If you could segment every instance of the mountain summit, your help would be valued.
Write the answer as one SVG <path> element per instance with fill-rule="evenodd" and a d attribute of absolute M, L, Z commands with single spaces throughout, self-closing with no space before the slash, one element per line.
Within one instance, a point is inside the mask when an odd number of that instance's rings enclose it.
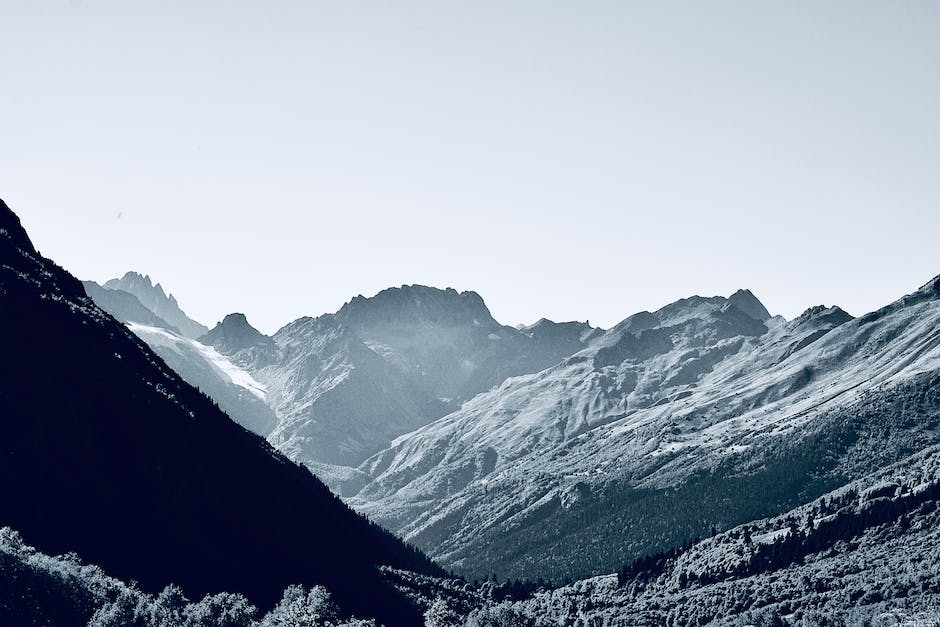
<path fill-rule="evenodd" d="M 764 322 L 771 318 L 771 315 L 761 302 L 749 289 L 739 289 L 727 299 L 739 309 L 753 318 L 759 321 Z"/>
<path fill-rule="evenodd" d="M 419 285 L 404 285 L 397 288 L 388 288 L 369 298 L 358 295 L 343 306 L 335 315 L 337 320 L 354 328 L 359 328 L 383 325 L 406 325 L 411 326 L 416 324 L 453 325 L 473 324 L 480 327 L 500 326 L 492 317 L 482 298 L 475 291 L 458 292 L 452 288 L 443 289 Z"/>
<path fill-rule="evenodd" d="M 223 354 L 234 354 L 246 349 L 257 348 L 264 350 L 274 350 L 274 342 L 251 325 L 243 313 L 230 313 L 211 330 L 200 338 L 201 343 L 213 346 Z"/>
<path fill-rule="evenodd" d="M 186 337 L 196 340 L 207 332 L 208 328 L 188 317 L 181 309 L 176 299 L 172 294 L 167 295 L 159 282 L 155 286 L 149 276 L 130 271 L 119 279 L 111 279 L 102 286 L 107 289 L 125 291 L 135 296 L 140 302 L 157 316 L 176 328 Z"/>

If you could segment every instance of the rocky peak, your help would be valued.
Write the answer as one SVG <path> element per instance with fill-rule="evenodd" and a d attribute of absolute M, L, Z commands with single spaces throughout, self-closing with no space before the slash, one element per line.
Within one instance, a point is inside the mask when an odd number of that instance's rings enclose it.
<path fill-rule="evenodd" d="M 739 309 L 756 320 L 764 322 L 771 318 L 770 314 L 764 306 L 749 289 L 739 289 L 727 299 Z"/>
<path fill-rule="evenodd" d="M 810 324 L 832 326 L 838 326 L 853 319 L 852 316 L 837 306 L 828 307 L 824 305 L 818 305 L 809 308 L 792 321 L 792 326 L 799 326 Z"/>
<path fill-rule="evenodd" d="M 273 340 L 256 329 L 249 323 L 246 316 L 241 313 L 230 313 L 211 330 L 199 339 L 200 341 L 214 347 L 224 354 L 233 354 L 245 349 L 256 347 L 268 348 L 273 346 Z"/>
<path fill-rule="evenodd" d="M 458 292 L 452 288 L 442 289 L 420 285 L 404 285 L 397 288 L 388 288 L 369 298 L 359 295 L 344 305 L 336 315 L 338 320 L 354 328 L 390 325 L 408 325 L 419 323 L 450 325 L 498 326 L 481 297 L 475 291 Z"/>
<path fill-rule="evenodd" d="M 208 332 L 208 328 L 188 317 L 181 309 L 173 294 L 168 295 L 159 283 L 154 284 L 149 276 L 131 270 L 119 279 L 112 279 L 106 282 L 103 287 L 112 290 L 122 290 L 135 296 L 140 302 L 144 306 L 173 326 L 179 329 L 182 334 L 191 339 L 199 338 Z"/>

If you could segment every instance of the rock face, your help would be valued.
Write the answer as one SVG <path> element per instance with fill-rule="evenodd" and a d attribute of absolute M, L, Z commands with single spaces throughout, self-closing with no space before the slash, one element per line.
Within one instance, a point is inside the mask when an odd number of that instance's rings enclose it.
<path fill-rule="evenodd" d="M 244 351 L 256 350 L 264 354 L 274 351 L 274 344 L 272 340 L 250 325 L 245 315 L 240 313 L 234 313 L 228 315 L 210 331 L 200 338 L 201 343 L 213 346 L 225 354 L 234 354 Z"/>
<path fill-rule="evenodd" d="M 157 316 L 171 325 L 187 338 L 196 339 L 205 334 L 208 330 L 205 326 L 189 318 L 180 308 L 173 294 L 167 295 L 159 283 L 154 285 L 149 276 L 139 274 L 135 272 L 129 272 L 119 279 L 112 279 L 106 282 L 103 287 L 112 290 L 120 290 L 134 295 L 143 305 Z"/>
<path fill-rule="evenodd" d="M 123 578 L 135 580 L 152 592 L 174 581 L 192 598 L 219 591 L 240 592 L 262 607 L 271 607 L 290 584 L 324 584 L 334 591 L 342 607 L 362 615 L 376 615 L 385 624 L 414 625 L 421 619 L 410 603 L 382 580 L 374 567 L 383 564 L 441 572 L 417 552 L 351 511 L 308 471 L 292 463 L 257 436 L 234 423 L 205 396 L 187 384 L 126 327 L 96 306 L 78 280 L 37 254 L 14 214 L 0 201 L 0 326 L 17 331 L 0 335 L 0 417 L 5 435 L 0 442 L 0 476 L 5 478 L 0 508 L 0 526 L 10 525 L 40 550 L 56 553 L 74 551 Z"/>
<path fill-rule="evenodd" d="M 240 314 L 229 316 L 202 339 L 249 372 L 267 388 L 267 401 L 278 417 L 276 425 L 266 436 L 278 449 L 307 464 L 341 494 L 354 494 L 367 477 L 356 467 L 373 454 L 388 446 L 395 438 L 427 424 L 459 408 L 462 402 L 512 376 L 536 372 L 589 345 L 597 331 L 585 324 L 543 321 L 521 331 L 496 322 L 477 293 L 417 286 L 386 289 L 372 298 L 355 297 L 336 313 L 293 321 L 269 339 L 251 328 Z"/>
<path fill-rule="evenodd" d="M 764 322 L 771 318 L 770 314 L 764 306 L 754 295 L 750 290 L 743 289 L 737 291 L 729 297 L 729 302 L 746 314 L 755 319 Z"/>
<path fill-rule="evenodd" d="M 91 281 L 82 281 L 83 285 L 88 296 L 92 298 L 99 307 L 106 311 L 121 322 L 136 322 L 140 324 L 167 330 L 181 336 L 180 331 L 146 307 L 131 293 L 118 289 L 107 289 Z"/>
<path fill-rule="evenodd" d="M 384 290 L 372 298 L 355 297 L 331 318 L 351 330 L 371 348 L 430 394 L 454 406 L 510 377 L 544 369 L 585 346 L 579 336 L 574 340 L 561 334 L 541 333 L 536 340 L 533 332 L 527 333 L 500 324 L 494 320 L 481 297 L 475 292 L 459 293 L 452 289 L 443 290 L 417 285 Z"/>
<path fill-rule="evenodd" d="M 771 317 L 749 291 L 722 298 L 686 298 L 656 311 L 633 315 L 579 352 L 538 373 L 510 379 L 464 403 L 459 410 L 398 439 L 359 467 L 370 478 L 350 503 L 424 549 L 446 565 L 474 577 L 494 570 L 502 577 L 576 577 L 611 571 L 635 556 L 670 547 L 738 523 L 783 511 L 939 440 L 937 405 L 931 400 L 940 367 L 940 298 L 931 283 L 879 311 L 854 319 L 839 308 L 816 307 L 790 322 Z"/>
<path fill-rule="evenodd" d="M 122 290 L 103 288 L 95 283 L 85 281 L 83 286 L 96 305 L 119 321 L 124 323 L 189 384 L 207 394 L 234 420 L 246 428 L 265 437 L 275 428 L 276 417 L 266 401 L 266 389 L 246 371 L 209 345 L 188 338 L 140 303 L 135 296 Z"/>
<path fill-rule="evenodd" d="M 147 344 L 169 366 L 187 382 L 213 399 L 234 421 L 258 435 L 267 436 L 274 428 L 277 421 L 274 413 L 267 404 L 267 389 L 245 370 L 211 347 L 163 329 L 129 321 L 128 328 Z"/>

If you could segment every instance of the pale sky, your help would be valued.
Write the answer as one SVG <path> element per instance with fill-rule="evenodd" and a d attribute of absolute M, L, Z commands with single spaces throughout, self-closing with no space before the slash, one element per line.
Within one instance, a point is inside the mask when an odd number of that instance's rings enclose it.
<path fill-rule="evenodd" d="M 856 315 L 888 303 L 940 273 L 940 1 L 757 2 L 498 1 L 486 2 L 3 0 L 0 11 L 0 195 L 20 216 L 40 250 L 81 278 L 102 281 L 132 269 L 149 274 L 174 293 L 187 313 L 210 326 L 230 311 L 240 311 L 266 333 L 298 317 L 334 311 L 356 294 L 372 295 L 386 286 L 419 283 L 480 292 L 497 319 L 507 324 L 576 319 L 604 326 L 691 294 L 724 295 L 747 286 L 774 312 L 790 318 L 814 304 L 838 304 Z"/>

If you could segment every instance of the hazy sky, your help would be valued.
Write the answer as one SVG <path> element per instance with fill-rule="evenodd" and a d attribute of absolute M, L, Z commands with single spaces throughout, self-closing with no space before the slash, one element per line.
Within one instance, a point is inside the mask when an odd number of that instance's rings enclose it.
<path fill-rule="evenodd" d="M 210 325 L 230 311 L 242 311 L 267 333 L 301 315 L 334 311 L 353 296 L 408 282 L 479 291 L 499 321 L 515 325 L 544 316 L 610 325 L 629 314 L 693 294 L 725 294 L 749 286 L 773 312 L 792 317 L 813 304 L 839 304 L 855 315 L 887 303 L 940 273 L 940 1 L 678 2 L 509 1 L 483 2 L 4 0 L 0 8 L 0 195 L 19 214 L 40 250 L 80 277 L 102 281 L 130 269 L 148 273 L 175 293 L 189 314 Z"/>

